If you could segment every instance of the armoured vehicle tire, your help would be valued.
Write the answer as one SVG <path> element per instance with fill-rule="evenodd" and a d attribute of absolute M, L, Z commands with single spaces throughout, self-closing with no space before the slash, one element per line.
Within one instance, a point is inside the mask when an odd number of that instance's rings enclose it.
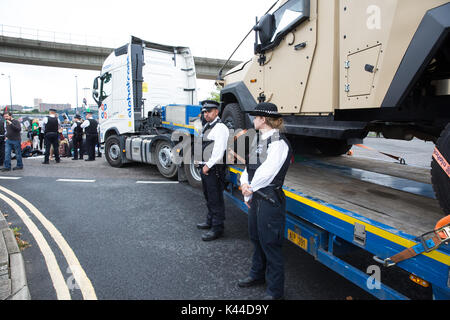
<path fill-rule="evenodd" d="M 200 169 L 196 167 L 195 168 L 194 159 L 191 149 L 189 148 L 185 150 L 183 150 L 184 154 L 183 164 L 186 177 L 188 181 L 188 182 L 192 187 L 201 189 L 202 187 L 202 183 L 200 173 Z"/>
<path fill-rule="evenodd" d="M 112 135 L 107 138 L 105 145 L 105 156 L 109 164 L 113 167 L 122 167 L 123 164 L 121 152 L 120 141 L 118 137 L 116 135 Z"/>
<path fill-rule="evenodd" d="M 327 139 L 323 138 L 318 138 L 314 140 L 314 144 L 315 146 L 323 155 L 328 156 L 339 156 L 344 154 L 348 152 L 352 147 L 352 145 L 347 144 L 346 140 Z"/>
<path fill-rule="evenodd" d="M 434 158 L 432 158 L 431 167 L 431 179 L 433 188 L 440 205 L 442 209 L 444 214 L 450 214 L 450 179 L 438 163 Z M 447 124 L 446 128 L 442 131 L 440 136 L 437 141 L 436 146 L 439 151 L 444 158 L 450 163 L 450 124 Z"/>
<path fill-rule="evenodd" d="M 172 162 L 171 158 L 171 154 L 172 144 L 167 141 L 163 140 L 158 142 L 156 148 L 156 152 L 155 156 L 157 168 L 161 175 L 168 179 L 175 179 L 177 176 L 177 169 L 178 169 L 176 164 Z"/>
<path fill-rule="evenodd" d="M 222 122 L 229 128 L 232 129 L 245 129 L 245 115 L 242 111 L 238 103 L 230 103 L 225 106 L 225 107 L 221 117 Z"/>

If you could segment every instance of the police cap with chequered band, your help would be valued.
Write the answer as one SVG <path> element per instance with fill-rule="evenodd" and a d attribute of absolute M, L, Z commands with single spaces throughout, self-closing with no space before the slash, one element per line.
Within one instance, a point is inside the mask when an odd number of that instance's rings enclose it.
<path fill-rule="evenodd" d="M 250 111 L 245 111 L 248 113 L 253 116 L 260 116 L 265 117 L 280 118 L 282 115 L 278 113 L 278 109 L 276 105 L 272 103 L 264 102 L 262 102 L 257 105 L 254 110 Z"/>

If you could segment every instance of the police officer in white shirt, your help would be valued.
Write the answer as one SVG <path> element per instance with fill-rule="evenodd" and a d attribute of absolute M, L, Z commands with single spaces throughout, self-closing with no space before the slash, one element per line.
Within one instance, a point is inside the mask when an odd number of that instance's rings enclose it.
<path fill-rule="evenodd" d="M 94 118 L 93 120 L 93 115 L 91 111 L 89 110 L 90 111 L 86 111 L 86 120 L 81 124 L 81 128 L 85 130 L 86 138 L 86 149 L 88 157 L 89 158 L 84 160 L 86 161 L 95 161 L 95 145 L 97 144 L 98 140 L 98 123 Z"/>
<path fill-rule="evenodd" d="M 269 103 L 261 103 L 249 114 L 255 116 L 253 121 L 255 129 L 259 131 L 253 142 L 245 169 L 240 178 L 242 193 L 246 202 L 249 206 L 248 219 L 249 236 L 254 246 L 254 250 L 251 269 L 248 277 L 239 280 L 238 285 L 242 287 L 249 287 L 267 282 L 266 299 L 282 299 L 284 295 L 284 261 L 282 253 L 282 245 L 284 238 L 286 207 L 286 200 L 282 188 L 292 155 L 292 149 L 286 137 L 279 132 L 284 123 L 275 104 Z"/>
<path fill-rule="evenodd" d="M 224 157 L 229 135 L 229 129 L 223 124 L 218 116 L 219 112 L 219 103 L 211 100 L 206 100 L 202 102 L 202 111 L 207 122 L 202 131 L 202 143 L 203 159 L 208 160 L 202 163 L 201 175 L 204 194 L 208 210 L 206 222 L 198 224 L 196 228 L 203 229 L 210 229 L 208 232 L 202 235 L 202 240 L 207 241 L 211 241 L 223 236 L 224 229 L 225 211 L 224 200 L 223 196 L 225 175 L 225 168 Z"/>

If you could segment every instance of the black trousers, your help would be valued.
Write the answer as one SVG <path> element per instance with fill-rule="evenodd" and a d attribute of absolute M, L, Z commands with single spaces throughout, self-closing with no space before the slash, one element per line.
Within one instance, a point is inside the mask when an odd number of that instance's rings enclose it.
<path fill-rule="evenodd" d="M 78 159 L 78 156 L 81 160 L 83 157 L 83 148 L 82 143 L 83 139 L 82 136 L 78 136 L 74 135 L 72 139 L 73 143 L 74 153 L 73 157 L 74 159 Z"/>
<path fill-rule="evenodd" d="M 59 140 L 58 133 L 56 132 L 47 132 L 49 133 L 45 133 L 45 151 L 44 162 L 48 162 L 49 160 L 50 149 L 53 144 L 54 156 L 55 154 L 55 159 L 58 163 L 60 161 L 59 150 Z"/>
<path fill-rule="evenodd" d="M 45 141 L 44 135 L 45 134 L 40 132 L 39 135 L 39 147 L 42 151 L 43 143 L 44 139 Z"/>
<path fill-rule="evenodd" d="M 269 187 L 261 190 L 267 196 L 276 201 L 274 205 L 254 192 L 250 207 L 248 214 L 248 227 L 250 239 L 254 246 L 254 251 L 252 259 L 252 266 L 249 276 L 255 279 L 261 279 L 265 278 L 267 283 L 267 294 L 278 298 L 284 296 L 284 260 L 282 252 L 282 246 L 284 239 L 285 220 L 286 210 L 286 202 L 284 194 Z"/>
<path fill-rule="evenodd" d="M 0 138 L 0 166 L 4 166 L 3 165 L 5 158 L 5 137 L 3 136 L 1 137 Z"/>
<path fill-rule="evenodd" d="M 91 160 L 95 160 L 95 145 L 97 144 L 98 138 L 98 134 L 86 134 L 86 150 L 88 155 L 88 159 Z"/>
<path fill-rule="evenodd" d="M 224 226 L 225 214 L 225 209 L 223 191 L 224 193 L 224 168 L 221 166 L 214 166 L 209 170 L 208 175 L 204 175 L 201 171 L 202 186 L 208 210 L 206 219 L 206 223 L 212 225 L 212 230 L 214 231 L 223 230 Z"/>

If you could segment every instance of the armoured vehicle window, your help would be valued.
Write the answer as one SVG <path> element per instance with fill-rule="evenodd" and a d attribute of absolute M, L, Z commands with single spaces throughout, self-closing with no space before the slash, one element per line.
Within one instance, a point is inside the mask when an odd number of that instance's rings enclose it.
<path fill-rule="evenodd" d="M 308 0 L 290 0 L 274 12 L 276 30 L 271 40 L 273 42 L 280 33 L 287 30 L 297 22 L 301 18 L 304 16 L 305 8 L 305 2 Z"/>

